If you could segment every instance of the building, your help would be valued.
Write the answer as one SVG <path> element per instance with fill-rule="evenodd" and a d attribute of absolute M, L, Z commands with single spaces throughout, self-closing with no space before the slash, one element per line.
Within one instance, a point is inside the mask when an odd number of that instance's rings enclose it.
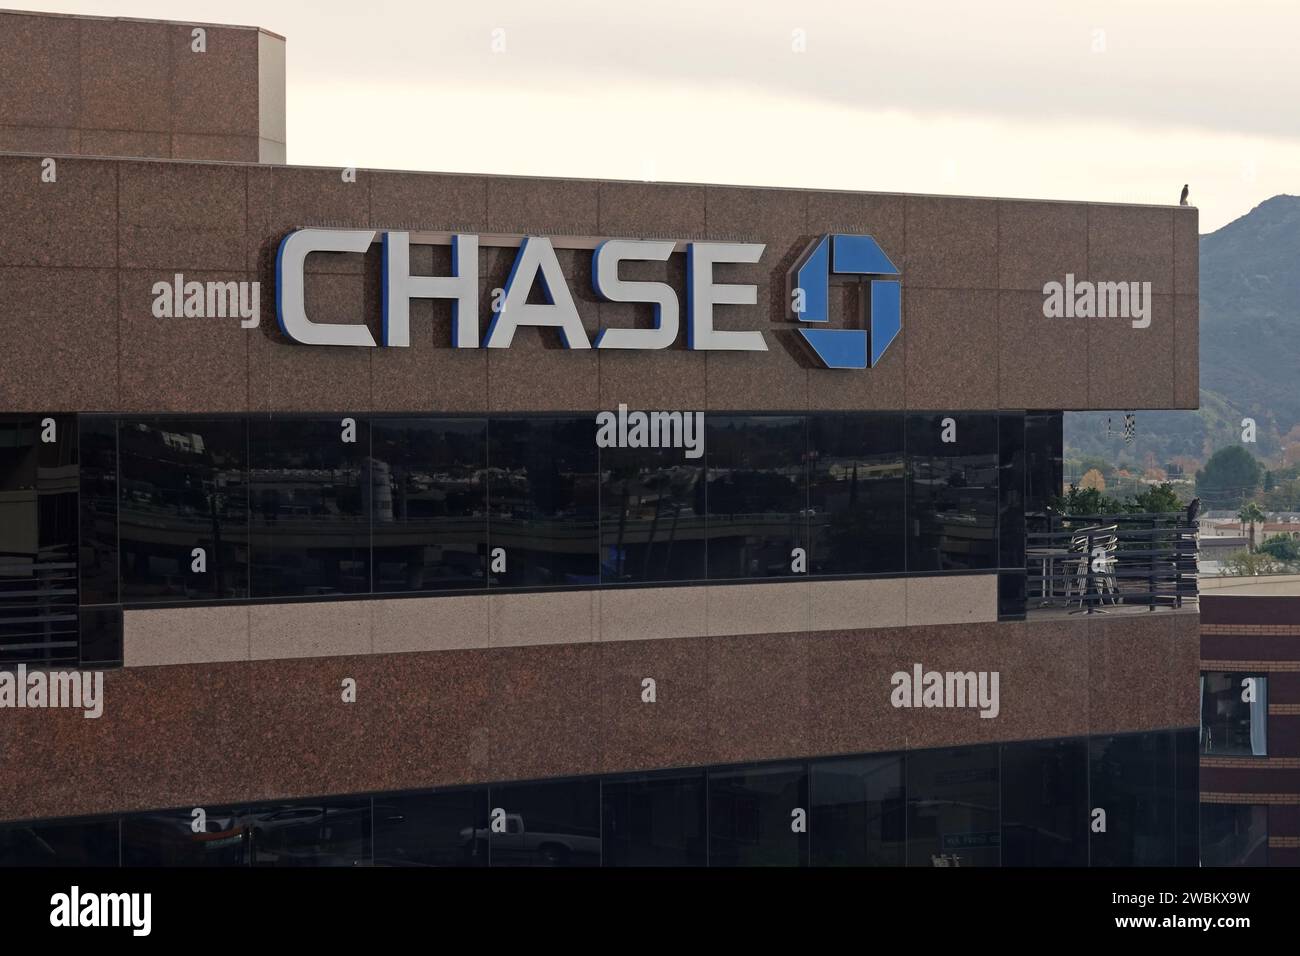
<path fill-rule="evenodd" d="M 1300 578 L 1288 574 L 1267 578 L 1210 581 L 1202 598 L 1201 653 L 1201 858 L 1205 866 L 1296 866 L 1300 861 Z"/>
<path fill-rule="evenodd" d="M 215 26 L 0 13 L 0 220 L 0 493 L 5 511 L 0 653 L 11 675 L 103 671 L 102 710 L 0 706 L 0 863 L 572 863 L 980 865 L 1176 864 L 1196 861 L 1196 593 L 1154 582 L 1135 612 L 1108 571 L 1090 574 L 1091 531 L 1028 539 L 1061 484 L 1061 411 L 1197 407 L 1197 218 L 1193 208 L 292 167 L 283 165 L 283 42 L 261 31 Z M 1151 282 L 1147 321 L 1045 316 L 1045 286 Z"/>

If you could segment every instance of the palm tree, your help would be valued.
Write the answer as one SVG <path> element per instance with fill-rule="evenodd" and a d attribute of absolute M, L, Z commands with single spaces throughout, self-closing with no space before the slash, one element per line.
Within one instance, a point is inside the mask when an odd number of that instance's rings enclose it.
<path fill-rule="evenodd" d="M 1265 521 L 1266 515 L 1254 501 L 1245 502 L 1237 516 L 1242 525 L 1249 525 L 1248 551 L 1253 553 L 1255 549 L 1255 527 L 1257 522 Z"/>

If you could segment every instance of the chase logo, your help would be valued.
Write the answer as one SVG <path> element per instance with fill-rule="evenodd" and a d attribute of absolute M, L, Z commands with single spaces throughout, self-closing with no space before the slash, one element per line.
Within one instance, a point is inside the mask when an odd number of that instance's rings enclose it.
<path fill-rule="evenodd" d="M 832 234 L 817 239 L 792 270 L 792 305 L 797 319 L 807 323 L 828 323 L 831 283 L 857 282 L 859 286 L 860 328 L 798 328 L 800 333 L 824 366 L 836 369 L 861 369 L 875 366 L 901 330 L 901 281 L 897 277 L 901 273 L 871 236 Z"/>

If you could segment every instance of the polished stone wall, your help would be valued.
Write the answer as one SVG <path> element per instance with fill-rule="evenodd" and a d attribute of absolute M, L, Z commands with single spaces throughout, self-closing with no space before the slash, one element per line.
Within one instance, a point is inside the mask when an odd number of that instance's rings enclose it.
<path fill-rule="evenodd" d="M 0 355 L 0 408 L 17 411 L 493 411 L 588 410 L 615 406 L 742 410 L 921 409 L 925 410 L 1191 408 L 1198 406 L 1197 226 L 1195 209 L 705 186 L 359 171 L 351 183 L 337 169 L 75 159 L 60 161 L 58 183 L 41 183 L 39 158 L 0 155 L 0 292 L 0 330 L 9 346 Z M 654 353 L 562 349 L 555 329 L 521 329 L 511 349 L 450 349 L 450 302 L 413 302 L 411 348 L 299 347 L 284 340 L 274 322 L 274 255 L 286 231 L 309 225 L 514 234 L 741 239 L 768 244 L 760 264 L 719 267 L 718 280 L 757 284 L 759 307 L 718 306 L 718 328 L 764 330 L 769 352 L 688 352 L 683 343 Z M 786 272 L 812 239 L 833 229 L 874 235 L 903 271 L 903 330 L 876 368 L 852 372 L 815 367 L 788 312 Z M 316 321 L 380 323 L 378 245 L 368 255 L 316 256 L 308 261 L 308 310 Z M 1079 279 L 1152 282 L 1152 326 L 1137 330 L 1125 319 L 1045 319 L 1042 286 L 1068 273 Z M 187 280 L 261 282 L 261 326 L 247 331 L 235 319 L 160 319 L 152 316 L 152 286 L 181 272 Z M 649 307 L 600 302 L 590 290 L 590 253 L 572 248 L 558 251 L 586 330 L 649 321 Z M 482 252 L 482 328 L 486 328 L 491 291 L 505 284 L 514 251 L 496 247 Z M 669 280 L 684 298 L 681 255 L 665 264 L 647 264 L 629 277 Z M 416 246 L 412 271 L 447 274 L 447 247 Z"/>
<path fill-rule="evenodd" d="M 20 819 L 345 792 L 361 792 L 706 764 L 1192 726 L 1195 722 L 1196 612 L 1165 612 L 1130 617 L 730 635 L 370 654 L 127 668 L 106 673 L 104 716 L 92 721 L 71 710 L 9 710 L 0 761 L 0 819 Z M 1001 707 L 998 718 L 982 719 L 974 709 L 894 709 L 889 702 L 890 675 L 917 662 L 936 670 L 999 670 Z M 341 682 L 349 676 L 358 682 L 356 703 L 341 702 Z M 657 680 L 657 703 L 641 702 L 644 677 Z M 315 604 L 317 627 L 332 627 L 317 612 L 330 604 Z"/>
<path fill-rule="evenodd" d="M 0 11 L 0 151 L 38 153 L 44 156 L 115 156 L 281 163 L 285 161 L 284 80 L 284 39 L 259 28 L 146 20 Z M 206 30 L 206 52 L 192 50 L 192 30 Z"/>

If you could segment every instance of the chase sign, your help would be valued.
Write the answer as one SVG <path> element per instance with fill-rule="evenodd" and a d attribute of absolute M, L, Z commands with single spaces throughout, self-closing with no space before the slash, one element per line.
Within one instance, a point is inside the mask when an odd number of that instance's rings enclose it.
<path fill-rule="evenodd" d="M 509 348 L 520 326 L 555 328 L 567 349 L 658 350 L 674 345 L 684 326 L 687 349 L 715 351 L 768 351 L 762 330 L 720 330 L 713 325 L 715 305 L 756 306 L 758 288 L 753 284 L 719 282 L 713 270 L 719 264 L 757 264 L 766 247 L 761 243 L 615 239 L 571 241 L 568 248 L 592 248 L 592 287 L 602 301 L 652 305 L 654 320 L 651 328 L 605 328 L 589 340 L 551 238 L 535 236 L 492 242 L 519 246 L 508 279 L 495 298 L 489 327 L 480 340 L 480 235 L 454 234 L 423 242 L 451 242 L 450 276 L 422 276 L 410 274 L 411 232 L 306 228 L 290 232 L 280 243 L 276 265 L 276 315 L 282 333 L 299 344 L 359 347 L 408 347 L 410 343 L 410 302 L 417 299 L 450 299 L 453 311 L 451 347 L 460 349 Z M 316 252 L 365 253 L 378 237 L 382 245 L 382 340 L 377 343 L 366 325 L 314 322 L 306 314 L 304 266 L 307 256 Z M 822 238 L 799 269 L 799 282 L 808 284 L 807 307 L 799 316 L 801 322 L 825 322 L 831 276 L 897 275 L 897 271 L 871 237 L 836 236 Z M 854 329 L 799 330 L 828 368 L 867 368 L 866 331 L 858 343 Z M 871 365 L 898 330 L 898 281 L 872 280 Z M 686 257 L 685 309 L 676 289 L 664 282 L 622 279 L 619 266 L 625 262 L 663 262 L 680 250 Z M 531 290 L 540 285 L 545 302 L 529 301 Z M 893 333 L 888 335 L 890 308 L 890 285 L 893 289 Z"/>

